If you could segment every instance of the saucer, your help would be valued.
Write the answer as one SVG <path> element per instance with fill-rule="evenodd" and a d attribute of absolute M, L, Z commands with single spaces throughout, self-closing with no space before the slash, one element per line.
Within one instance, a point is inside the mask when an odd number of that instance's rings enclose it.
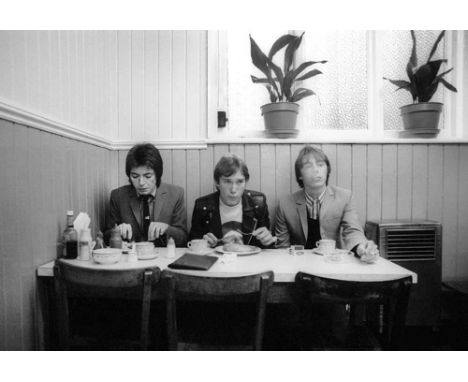
<path fill-rule="evenodd" d="M 206 255 L 211 254 L 214 250 L 213 248 L 209 248 L 209 249 L 201 251 L 195 251 L 189 250 L 189 249 L 185 251 L 185 253 L 195 255 Z"/>

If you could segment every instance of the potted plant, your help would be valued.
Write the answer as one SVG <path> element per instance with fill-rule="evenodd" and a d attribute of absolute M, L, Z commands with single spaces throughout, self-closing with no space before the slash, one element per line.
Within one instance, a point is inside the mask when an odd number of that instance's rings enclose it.
<path fill-rule="evenodd" d="M 306 69 L 318 63 L 325 63 L 328 61 L 310 61 L 294 66 L 295 55 L 302 41 L 304 33 L 299 36 L 289 34 L 283 35 L 274 42 L 268 54 L 264 54 L 257 44 L 250 35 L 251 57 L 253 64 L 266 76 L 261 78 L 251 75 L 252 82 L 262 84 L 266 87 L 269 94 L 271 103 L 261 106 L 261 111 L 264 118 L 266 132 L 268 136 L 287 137 L 296 136 L 299 130 L 295 129 L 299 106 L 297 102 L 304 98 L 315 94 L 312 90 L 301 87 L 296 87 L 296 83 L 315 76 L 322 73 L 319 69 L 313 69 L 303 74 Z M 274 56 L 284 48 L 284 62 L 282 67 L 273 62 Z"/>
<path fill-rule="evenodd" d="M 442 63 L 447 63 L 447 59 L 431 60 L 437 48 L 439 43 L 444 37 L 445 31 L 442 31 L 437 38 L 430 52 L 427 62 L 419 66 L 416 50 L 416 37 L 414 31 L 410 30 L 413 43 L 412 52 L 406 67 L 406 72 L 410 81 L 402 80 L 394 80 L 384 77 L 382 78 L 389 81 L 397 87 L 397 91 L 401 89 L 407 90 L 411 93 L 414 103 L 400 107 L 403 120 L 404 129 L 410 134 L 421 134 L 427 136 L 433 136 L 439 133 L 438 125 L 441 112 L 444 104 L 437 102 L 430 102 L 440 83 L 453 92 L 457 92 L 457 89 L 442 77 L 453 70 L 453 68 L 438 74 Z"/>

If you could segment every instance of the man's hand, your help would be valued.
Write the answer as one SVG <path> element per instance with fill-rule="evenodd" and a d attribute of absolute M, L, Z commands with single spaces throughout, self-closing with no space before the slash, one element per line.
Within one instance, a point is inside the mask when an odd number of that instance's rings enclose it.
<path fill-rule="evenodd" d="M 273 237 L 270 231 L 265 227 L 261 227 L 252 232 L 252 236 L 253 236 L 258 240 L 260 241 L 263 246 L 268 246 L 275 242 L 276 242 L 276 237 Z"/>
<path fill-rule="evenodd" d="M 241 233 L 237 231 L 231 230 L 224 235 L 222 239 L 223 243 L 225 244 L 235 242 L 233 243 L 243 244 L 243 238 Z"/>
<path fill-rule="evenodd" d="M 374 263 L 377 259 L 379 256 L 379 251 L 377 246 L 371 239 L 364 244 L 359 244 L 356 251 L 358 256 L 360 256 L 360 260 L 367 263 Z"/>
<path fill-rule="evenodd" d="M 132 238 L 132 228 L 130 224 L 125 223 L 121 223 L 118 227 L 119 228 L 121 237 L 125 240 L 131 240 Z"/>
<path fill-rule="evenodd" d="M 207 241 L 209 246 L 212 248 L 215 247 L 218 242 L 218 239 L 213 233 L 209 232 L 203 236 L 203 239 Z"/>
<path fill-rule="evenodd" d="M 151 222 L 148 231 L 148 240 L 151 241 L 157 239 L 165 233 L 169 226 L 168 224 L 161 222 Z"/>

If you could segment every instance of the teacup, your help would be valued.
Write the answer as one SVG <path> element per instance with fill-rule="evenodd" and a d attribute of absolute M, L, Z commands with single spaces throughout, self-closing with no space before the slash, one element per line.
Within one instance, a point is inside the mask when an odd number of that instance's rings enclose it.
<path fill-rule="evenodd" d="M 336 248 L 336 244 L 335 240 L 327 239 L 323 239 L 316 242 L 316 246 L 319 251 L 320 252 L 325 255 L 329 254 L 334 252 Z"/>
<path fill-rule="evenodd" d="M 187 247 L 193 252 L 205 252 L 209 250 L 210 248 L 207 241 L 203 239 L 194 239 L 187 243 Z"/>

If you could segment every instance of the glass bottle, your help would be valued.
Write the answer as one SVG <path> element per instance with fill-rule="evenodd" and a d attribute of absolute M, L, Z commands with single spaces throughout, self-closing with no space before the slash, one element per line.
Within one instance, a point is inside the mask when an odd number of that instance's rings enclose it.
<path fill-rule="evenodd" d="M 63 249 L 63 258 L 68 259 L 76 259 L 78 254 L 78 241 L 77 232 L 74 228 L 73 222 L 74 212 L 72 211 L 67 211 L 67 226 L 63 233 L 62 237 Z"/>

